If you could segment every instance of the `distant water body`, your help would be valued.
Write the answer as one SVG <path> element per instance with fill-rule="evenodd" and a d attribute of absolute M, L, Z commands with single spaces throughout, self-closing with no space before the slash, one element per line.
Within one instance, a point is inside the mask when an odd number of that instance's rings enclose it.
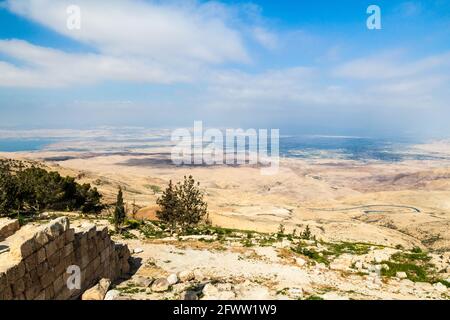
<path fill-rule="evenodd" d="M 46 146 L 51 144 L 54 140 L 44 139 L 21 139 L 16 138 L 12 139 L 0 139 L 0 152 L 10 152 L 33 151 L 43 150 Z"/>
<path fill-rule="evenodd" d="M 407 139 L 399 139 L 393 140 L 358 137 L 334 136 L 290 136 L 280 138 L 280 154 L 285 157 L 289 157 L 309 159 L 328 158 L 336 158 L 361 161 L 376 160 L 393 162 L 412 159 L 421 160 L 428 160 L 437 159 L 437 157 L 421 153 L 414 152 L 411 148 L 412 145 L 420 142 Z"/>
<path fill-rule="evenodd" d="M 293 136 L 281 137 L 279 148 L 281 157 L 308 159 L 332 158 L 362 161 L 376 160 L 383 161 L 394 162 L 411 159 L 424 160 L 443 159 L 438 156 L 420 153 L 416 153 L 410 149 L 411 145 L 419 142 L 406 139 L 401 139 L 391 140 L 360 137 L 330 136 L 299 135 Z M 21 139 L 15 138 L 13 139 L 0 139 L 0 152 L 38 151 L 55 142 L 61 139 Z M 134 144 L 133 149 L 147 148 L 146 139 L 138 139 L 143 144 L 138 146 Z M 135 139 L 130 139 L 129 143 L 135 142 Z M 154 139 L 148 139 L 148 142 L 154 142 Z M 122 149 L 124 140 L 121 140 Z"/>

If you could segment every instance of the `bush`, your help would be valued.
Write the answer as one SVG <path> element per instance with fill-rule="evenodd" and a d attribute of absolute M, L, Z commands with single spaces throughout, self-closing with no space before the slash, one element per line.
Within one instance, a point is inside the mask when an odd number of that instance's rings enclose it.
<path fill-rule="evenodd" d="M 7 215 L 15 212 L 20 215 L 20 212 L 31 213 L 41 212 L 45 210 L 72 211 L 79 210 L 85 213 L 99 213 L 104 207 L 101 203 L 101 195 L 96 188 L 93 188 L 88 184 L 79 185 L 73 177 L 62 177 L 58 172 L 49 172 L 34 165 L 26 168 L 22 162 L 16 162 L 5 160 L 0 160 L 0 215 Z"/>
<path fill-rule="evenodd" d="M 159 219 L 169 224 L 172 230 L 180 227 L 183 231 L 190 227 L 197 225 L 207 216 L 207 204 L 203 200 L 203 194 L 199 187 L 201 185 L 194 180 L 192 176 L 186 177 L 185 175 L 183 183 L 179 182 L 174 186 L 170 180 L 169 185 L 157 201 L 157 203 L 160 207 L 156 214 Z"/>

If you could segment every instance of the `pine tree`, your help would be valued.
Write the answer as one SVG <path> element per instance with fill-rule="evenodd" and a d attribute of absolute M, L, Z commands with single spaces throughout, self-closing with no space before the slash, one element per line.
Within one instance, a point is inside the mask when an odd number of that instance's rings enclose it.
<path fill-rule="evenodd" d="M 125 222 L 126 214 L 123 198 L 123 195 L 121 187 L 119 187 L 115 209 L 113 218 L 116 231 L 120 232 L 122 224 Z"/>
<path fill-rule="evenodd" d="M 195 182 L 192 176 L 186 177 L 185 175 L 183 183 L 178 182 L 175 187 L 170 180 L 169 185 L 157 202 L 160 207 L 156 214 L 159 219 L 169 224 L 172 230 L 173 230 L 180 226 L 182 230 L 198 224 L 208 215 L 206 201 L 203 201 L 203 193 L 200 189 L 200 184 Z"/>
<path fill-rule="evenodd" d="M 165 222 L 169 224 L 172 230 L 174 230 L 176 226 L 179 216 L 178 206 L 178 201 L 175 189 L 171 180 L 170 180 L 168 186 L 160 198 L 157 199 L 157 203 L 160 207 L 160 210 L 157 210 L 156 215 L 160 220 Z"/>

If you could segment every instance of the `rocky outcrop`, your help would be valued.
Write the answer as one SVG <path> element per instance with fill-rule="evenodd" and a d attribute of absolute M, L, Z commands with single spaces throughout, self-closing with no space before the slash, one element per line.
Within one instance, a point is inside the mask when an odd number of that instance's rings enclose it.
<path fill-rule="evenodd" d="M 114 243 L 109 236 L 107 226 L 97 229 L 95 225 L 84 225 L 75 229 L 70 227 L 68 218 L 62 217 L 42 226 L 26 225 L 3 242 L 10 250 L 0 255 L 0 300 L 22 299 L 31 300 L 55 300 L 78 299 L 83 292 L 94 285 L 102 278 L 109 279 L 113 281 L 122 275 L 128 273 L 130 268 L 129 261 L 130 253 L 127 246 Z"/>

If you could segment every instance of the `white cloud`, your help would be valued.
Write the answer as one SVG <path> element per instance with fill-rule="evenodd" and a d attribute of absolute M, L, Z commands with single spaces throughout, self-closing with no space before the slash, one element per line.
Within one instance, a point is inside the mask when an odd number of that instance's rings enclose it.
<path fill-rule="evenodd" d="M 109 80 L 113 80 L 165 84 L 196 81 L 203 78 L 209 71 L 226 63 L 248 63 L 252 60 L 245 46 L 245 39 L 253 39 L 266 48 L 274 48 L 276 44 L 276 35 L 264 28 L 259 21 L 253 25 L 246 25 L 241 19 L 240 14 L 251 15 L 255 21 L 258 14 L 254 6 L 240 6 L 234 7 L 214 2 L 180 1 L 153 1 L 131 0 L 126 2 L 117 0 L 103 1 L 75 0 L 71 1 L 31 0 L 7 0 L 2 5 L 12 12 L 43 25 L 65 36 L 90 46 L 95 53 L 70 53 L 29 43 L 21 40 L 0 40 L 0 53 L 21 64 L 11 63 L 9 59 L 0 61 L 0 86 L 21 87 L 61 87 L 78 84 L 83 85 Z M 67 29 L 67 8 L 71 5 L 78 5 L 81 10 L 81 30 L 71 30 Z"/>
<path fill-rule="evenodd" d="M 252 31 L 253 36 L 258 43 L 265 47 L 269 49 L 275 49 L 279 46 L 278 39 L 275 33 L 273 33 L 268 30 L 261 27 L 254 27 Z"/>
<path fill-rule="evenodd" d="M 0 40 L 0 53 L 20 61 L 19 65 L 0 61 L 0 86 L 17 87 L 61 87 L 78 84 L 85 85 L 108 80 L 117 80 L 137 82 L 168 83 L 183 81 L 189 81 L 190 77 L 188 67 L 177 68 L 175 72 L 162 65 L 146 60 L 130 60 L 97 54 L 81 54 L 67 53 L 59 50 L 37 46 L 21 40 Z"/>
<path fill-rule="evenodd" d="M 353 60 L 345 63 L 334 68 L 332 72 L 334 76 L 352 79 L 368 80 L 385 79 L 390 79 L 402 77 L 406 77 L 421 74 L 432 71 L 439 70 L 444 67 L 450 67 L 450 52 L 426 57 L 415 61 L 405 62 L 404 57 L 397 52 L 392 53 L 386 53 L 368 57 Z"/>
<path fill-rule="evenodd" d="M 116 0 L 100 1 L 82 0 L 63 0 L 59 1 L 43 0 L 8 0 L 6 4 L 10 11 L 35 21 L 59 33 L 76 40 L 93 46 L 104 54 L 123 56 L 141 56 L 159 61 L 177 61 L 188 58 L 207 63 L 240 62 L 249 62 L 249 57 L 244 45 L 240 32 L 227 25 L 226 7 L 217 5 L 203 4 L 192 1 L 186 2 L 145 2 L 140 0 L 122 1 Z M 69 30 L 66 26 L 68 15 L 65 11 L 69 5 L 78 5 L 81 10 L 81 30 Z"/>

